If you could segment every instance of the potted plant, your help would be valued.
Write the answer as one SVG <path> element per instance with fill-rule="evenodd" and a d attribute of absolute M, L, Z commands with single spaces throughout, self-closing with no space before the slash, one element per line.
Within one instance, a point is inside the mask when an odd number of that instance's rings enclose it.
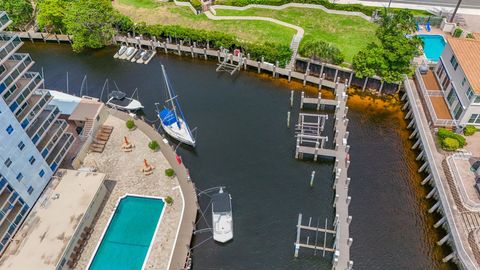
<path fill-rule="evenodd" d="M 148 143 L 148 147 L 153 151 L 154 151 L 154 152 L 158 150 L 159 146 L 158 142 L 155 140 L 153 140 Z"/>
<path fill-rule="evenodd" d="M 173 178 L 175 174 L 174 170 L 171 168 L 169 168 L 165 170 L 165 175 L 170 178 Z"/>
<path fill-rule="evenodd" d="M 171 196 L 167 196 L 164 200 L 167 205 L 171 206 L 173 203 L 173 198 Z"/>
<path fill-rule="evenodd" d="M 136 126 L 134 120 L 132 119 L 130 119 L 126 121 L 126 127 L 130 130 L 134 130 Z"/>

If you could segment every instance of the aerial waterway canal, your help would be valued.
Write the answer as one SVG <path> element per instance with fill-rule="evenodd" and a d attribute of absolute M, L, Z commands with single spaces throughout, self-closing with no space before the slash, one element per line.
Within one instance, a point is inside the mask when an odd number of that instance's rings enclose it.
<path fill-rule="evenodd" d="M 312 252 L 301 249 L 299 259 L 293 258 L 297 216 L 301 212 L 305 219 L 311 216 L 314 224 L 323 224 L 327 217 L 330 225 L 333 218 L 332 161 L 313 162 L 294 160 L 295 141 L 293 129 L 286 129 L 286 117 L 289 106 L 290 90 L 301 86 L 242 71 L 238 76 L 215 73 L 215 63 L 160 54 L 148 66 L 113 59 L 114 47 L 75 55 L 67 45 L 28 43 L 21 50 L 31 53 L 36 63 L 34 70 L 40 71 L 43 66 L 47 89 L 66 89 L 66 73 L 69 72 L 69 92 L 79 94 L 82 77 L 88 75 L 88 92 L 84 91 L 84 95 L 99 96 L 105 78 L 115 81 L 121 90 L 131 94 L 138 86 L 140 99 L 145 107 L 146 119 L 155 120 L 154 103 L 164 101 L 159 61 L 164 63 L 190 125 L 198 127 L 197 148 L 193 150 L 180 147 L 179 151 L 190 170 L 192 178 L 199 189 L 224 185 L 232 195 L 234 207 L 234 241 L 222 246 L 210 240 L 201 244 L 209 235 L 198 235 L 192 245 L 202 244 L 193 251 L 194 269 L 330 269 L 330 257 L 311 256 Z M 349 101 L 351 163 L 349 174 L 352 179 L 349 192 L 352 197 L 350 213 L 353 217 L 349 234 L 354 238 L 350 253 L 356 269 L 374 270 L 423 269 L 456 269 L 453 265 L 440 263 L 446 252 L 434 244 L 441 236 L 433 229 L 434 217 L 427 214 L 429 202 L 424 199 L 426 192 L 420 185 L 421 177 L 416 173 L 418 169 L 401 113 L 397 107 L 365 97 L 353 96 Z M 296 109 L 292 113 L 292 125 L 298 114 L 299 92 L 296 92 Z M 309 187 L 310 173 L 316 171 L 314 187 Z"/>

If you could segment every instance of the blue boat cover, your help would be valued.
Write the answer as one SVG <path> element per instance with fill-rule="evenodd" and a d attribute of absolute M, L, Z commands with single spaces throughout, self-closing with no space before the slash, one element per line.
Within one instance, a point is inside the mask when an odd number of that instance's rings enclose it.
<path fill-rule="evenodd" d="M 164 125 L 169 126 L 177 122 L 177 119 L 174 112 L 166 108 L 163 109 L 163 110 L 159 112 L 159 116 L 161 120 Z"/>

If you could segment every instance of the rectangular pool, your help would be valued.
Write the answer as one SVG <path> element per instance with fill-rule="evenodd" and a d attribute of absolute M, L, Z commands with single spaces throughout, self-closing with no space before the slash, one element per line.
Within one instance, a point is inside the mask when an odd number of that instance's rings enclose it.
<path fill-rule="evenodd" d="M 162 216 L 165 204 L 162 198 L 144 197 L 131 195 L 127 195 L 119 200 L 115 211 L 113 215 L 110 219 L 109 223 L 91 260 L 88 269 L 93 270 L 138 270 L 142 269 L 150 249 L 151 244 Z"/>
<path fill-rule="evenodd" d="M 422 40 L 424 44 L 423 46 L 423 50 L 428 60 L 432 61 L 437 62 L 441 55 L 446 45 L 446 42 L 442 35 L 426 35 L 422 34 L 417 36 Z"/>

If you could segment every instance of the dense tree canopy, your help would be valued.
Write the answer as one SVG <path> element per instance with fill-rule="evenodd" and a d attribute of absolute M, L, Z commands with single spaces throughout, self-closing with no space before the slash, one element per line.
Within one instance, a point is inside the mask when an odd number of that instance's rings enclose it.
<path fill-rule="evenodd" d="M 13 21 L 12 26 L 16 28 L 24 26 L 32 19 L 33 8 L 30 0 L 0 0 L 0 10 L 6 11 L 9 17 Z"/>
<path fill-rule="evenodd" d="M 101 48 L 112 38 L 115 32 L 113 26 L 115 22 L 116 14 L 109 0 L 74 0 L 68 6 L 66 15 L 63 21 L 69 34 L 73 35 L 73 50 L 77 52 L 82 51 L 85 47 L 94 48 Z"/>
<path fill-rule="evenodd" d="M 303 45 L 299 51 L 300 55 L 314 59 L 323 61 L 335 64 L 341 64 L 344 60 L 344 56 L 338 48 L 332 44 L 326 42 L 321 40 L 307 40 Z"/>
<path fill-rule="evenodd" d="M 413 71 L 410 63 L 414 56 L 418 54 L 418 46 L 421 42 L 419 38 L 410 36 L 411 33 L 415 31 L 415 23 L 413 15 L 408 10 L 403 10 L 393 15 L 384 15 L 380 21 L 380 26 L 376 34 L 381 44 L 370 43 L 367 47 L 356 55 L 353 60 L 353 67 L 358 77 L 364 77 L 378 75 L 384 80 L 388 82 L 398 82 L 402 79 L 403 74 L 411 75 Z"/>
<path fill-rule="evenodd" d="M 46 29 L 50 32 L 65 31 L 65 26 L 63 21 L 66 13 L 67 6 L 69 2 L 65 0 L 41 0 L 37 2 L 37 23 L 40 29 Z"/>

